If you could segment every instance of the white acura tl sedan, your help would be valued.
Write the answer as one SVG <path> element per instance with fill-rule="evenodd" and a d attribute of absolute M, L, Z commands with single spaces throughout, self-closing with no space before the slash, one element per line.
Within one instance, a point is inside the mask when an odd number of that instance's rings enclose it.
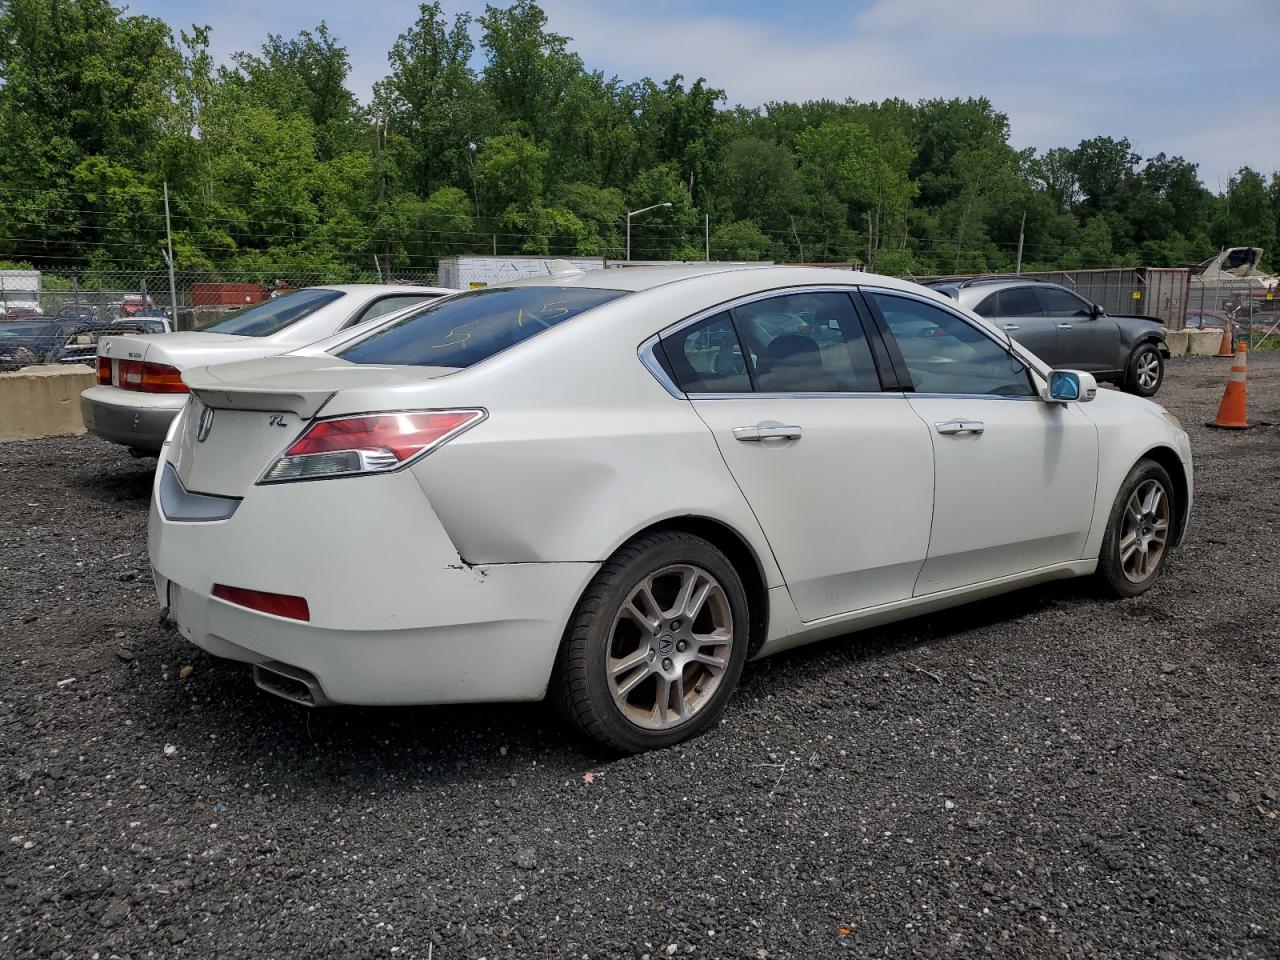
<path fill-rule="evenodd" d="M 1147 591 L 1187 526 L 1192 490 L 1191 451 L 1179 423 L 1155 402 L 1097 388 L 1088 373 L 1052 371 L 1001 332 L 942 296 L 898 279 L 809 268 L 684 268 L 559 273 L 456 295 L 300 353 L 186 372 L 192 397 L 161 451 L 150 518 L 150 551 L 160 603 L 185 637 L 214 654 L 251 663 L 259 687 L 301 703 L 403 704 L 540 699 L 549 692 L 584 733 L 624 752 L 660 747 L 703 732 L 721 712 L 749 658 L 1055 578 L 1091 575 L 1122 598 Z"/>
<path fill-rule="evenodd" d="M 97 384 L 81 393 L 81 413 L 87 430 L 109 441 L 125 445 L 138 456 L 158 453 L 171 423 L 185 405 L 187 390 L 181 375 L 188 368 L 283 353 L 422 302 L 455 292 L 444 288 L 386 284 L 355 284 L 306 288 L 238 310 L 199 330 L 150 335 L 103 337 L 98 343 Z"/>

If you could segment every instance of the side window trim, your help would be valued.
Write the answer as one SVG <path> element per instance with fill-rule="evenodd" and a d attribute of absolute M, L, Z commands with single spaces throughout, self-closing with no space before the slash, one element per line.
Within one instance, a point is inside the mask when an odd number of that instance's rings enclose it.
<path fill-rule="evenodd" d="M 914 389 L 896 343 L 892 338 L 877 307 L 866 299 L 859 288 L 850 292 L 854 307 L 871 348 L 882 390 L 886 392 L 908 392 Z"/>
<path fill-rule="evenodd" d="M 858 289 L 871 293 L 918 301 L 941 310 L 962 321 L 985 337 L 1024 366 L 1028 372 L 1043 375 L 1037 366 L 1017 349 L 981 324 L 976 324 L 967 316 L 943 303 L 902 290 L 867 285 Z M 881 328 L 886 344 L 889 348 L 904 384 L 902 388 L 905 392 L 915 393 L 914 385 L 899 347 L 873 297 L 865 297 L 865 303 Z M 920 397 L 939 396 L 994 400 L 1040 400 L 1038 396 L 1011 396 L 984 394 L 940 394 L 918 393 Z"/>
<path fill-rule="evenodd" d="M 839 398 L 874 397 L 887 393 L 904 392 L 901 386 L 886 386 L 886 382 L 911 384 L 909 376 L 903 376 L 905 365 L 898 369 L 886 369 L 884 355 L 876 349 L 878 343 L 886 353 L 897 349 L 890 339 L 871 336 L 867 318 L 871 314 L 856 286 L 819 284 L 810 286 L 786 286 L 745 295 L 699 311 L 671 324 L 649 337 L 637 347 L 638 359 L 669 394 L 679 399 Z M 755 392 L 756 381 L 749 354 L 745 349 L 740 328 L 732 312 L 737 308 L 756 301 L 794 294 L 827 293 L 841 293 L 849 297 L 869 343 L 881 386 L 879 391 L 855 392 L 793 392 L 781 393 Z M 685 393 L 676 382 L 663 343 L 667 338 L 720 313 L 728 313 L 754 389 L 751 393 Z"/>

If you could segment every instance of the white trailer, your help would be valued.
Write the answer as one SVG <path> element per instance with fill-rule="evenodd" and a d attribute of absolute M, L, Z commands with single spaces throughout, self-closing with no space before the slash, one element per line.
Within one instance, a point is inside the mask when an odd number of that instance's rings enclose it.
<path fill-rule="evenodd" d="M 0 270 L 0 313 L 15 307 L 40 310 L 41 272 L 34 270 Z"/>
<path fill-rule="evenodd" d="M 510 280 L 549 275 L 553 269 L 552 264 L 566 262 L 579 269 L 586 271 L 603 269 L 606 261 L 601 257 L 581 257 L 577 258 L 526 256 L 453 255 L 440 258 L 437 282 L 439 286 L 455 289 L 475 289 Z"/>

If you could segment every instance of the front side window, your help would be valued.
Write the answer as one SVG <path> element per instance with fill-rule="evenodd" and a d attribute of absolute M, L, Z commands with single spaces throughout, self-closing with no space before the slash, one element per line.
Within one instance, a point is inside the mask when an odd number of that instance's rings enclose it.
<path fill-rule="evenodd" d="M 1024 286 L 1004 290 L 997 293 L 998 305 L 996 316 L 1003 317 L 1030 317 L 1042 315 L 1041 305 L 1034 289 Z"/>
<path fill-rule="evenodd" d="M 754 301 L 733 309 L 733 315 L 755 373 L 756 390 L 767 393 L 792 392 L 878 392 L 881 388 L 869 345 L 849 295 L 839 292 L 791 293 Z"/>
<path fill-rule="evenodd" d="M 245 336 L 266 337 L 300 321 L 322 307 L 346 295 L 341 291 L 323 288 L 306 288 L 271 299 L 231 314 L 201 329 L 205 332 Z"/>
<path fill-rule="evenodd" d="M 522 286 L 485 288 L 434 301 L 400 319 L 392 321 L 335 354 L 351 363 L 429 366 L 464 368 L 482 361 L 541 332 L 593 308 L 625 295 L 624 291 L 576 287 Z"/>
<path fill-rule="evenodd" d="M 930 304 L 905 297 L 870 292 L 866 295 L 878 306 L 898 346 L 917 393 L 1011 396 L 1036 396 L 1027 369 L 1022 363 L 984 334 L 958 316 Z"/>
<path fill-rule="evenodd" d="M 680 389 L 687 393 L 743 393 L 751 391 L 751 384 L 737 334 L 727 310 L 662 339 L 662 346 L 669 370 Z"/>
<path fill-rule="evenodd" d="M 1059 288 L 1046 286 L 1038 289 L 1039 298 L 1043 306 L 1044 315 L 1051 317 L 1087 317 L 1092 315 L 1091 307 L 1086 301 L 1067 291 Z"/>

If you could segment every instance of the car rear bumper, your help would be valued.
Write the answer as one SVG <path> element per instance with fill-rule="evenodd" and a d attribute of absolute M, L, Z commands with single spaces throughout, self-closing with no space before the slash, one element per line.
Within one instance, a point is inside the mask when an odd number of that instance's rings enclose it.
<path fill-rule="evenodd" d="M 88 431 L 106 440 L 149 453 L 159 453 L 173 419 L 181 412 L 188 399 L 186 394 L 144 394 L 127 392 L 113 386 L 101 385 L 89 388 L 82 392 L 80 400 L 82 419 Z"/>
<path fill-rule="evenodd" d="M 458 556 L 412 474 L 389 475 L 252 487 L 229 519 L 199 522 L 171 521 L 158 509 L 159 479 L 149 524 L 149 547 L 159 601 L 186 639 L 215 655 L 311 677 L 319 690 L 315 702 L 381 705 L 539 699 L 544 696 L 564 625 L 598 563 L 535 563 L 468 565 Z M 303 597 L 309 602 L 309 623 L 248 609 L 212 596 L 214 583 Z"/>

